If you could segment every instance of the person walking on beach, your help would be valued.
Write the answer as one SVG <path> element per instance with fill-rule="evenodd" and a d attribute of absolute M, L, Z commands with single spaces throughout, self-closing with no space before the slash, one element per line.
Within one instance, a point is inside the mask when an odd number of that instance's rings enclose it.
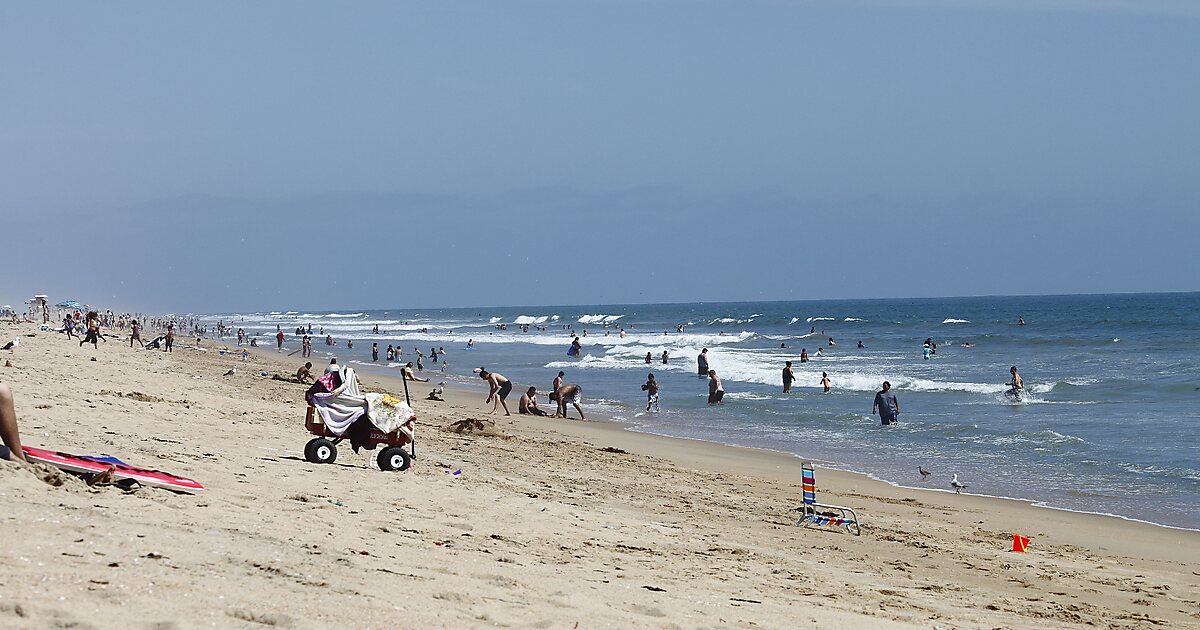
<path fill-rule="evenodd" d="M 174 324 L 168 325 L 164 343 L 164 352 L 169 352 L 173 353 L 173 344 L 175 336 Z"/>
<path fill-rule="evenodd" d="M 712 405 L 721 403 L 723 398 L 724 392 L 722 382 L 718 377 L 716 371 L 711 369 L 707 372 L 709 379 L 709 389 L 708 404 Z"/>
<path fill-rule="evenodd" d="M 642 385 L 642 390 L 647 392 L 647 404 L 646 411 L 650 411 L 652 407 L 655 412 L 660 411 L 659 402 L 659 387 L 653 373 L 649 373 L 647 382 Z"/>
<path fill-rule="evenodd" d="M 498 373 L 491 373 L 486 370 L 481 368 L 479 374 L 481 378 L 488 382 L 489 386 L 489 394 L 484 403 L 493 402 L 493 413 L 497 410 L 498 406 L 502 405 L 505 410 L 505 416 L 511 415 L 506 403 L 506 399 L 512 388 L 512 383 L 505 377 Z"/>
<path fill-rule="evenodd" d="M 823 388 L 824 393 L 828 393 L 831 388 L 831 382 L 826 372 L 822 372 L 821 384 Z"/>
<path fill-rule="evenodd" d="M 140 345 L 143 343 L 140 335 L 141 326 L 138 320 L 134 319 L 131 324 L 130 347 L 133 348 L 135 341 Z"/>
<path fill-rule="evenodd" d="M 795 380 L 791 361 L 786 361 L 782 373 L 783 389 L 783 393 L 790 393 L 793 381 Z"/>
<path fill-rule="evenodd" d="M 891 383 L 885 380 L 882 384 L 882 390 L 878 392 L 875 397 L 871 413 L 880 415 L 882 425 L 889 425 L 898 422 L 898 415 L 900 412 L 900 406 L 894 392 L 891 391 Z"/>
<path fill-rule="evenodd" d="M 278 330 L 276 335 L 277 345 L 277 352 L 281 352 L 285 335 L 284 334 L 281 329 Z"/>
<path fill-rule="evenodd" d="M 557 410 L 554 416 L 556 418 L 561 417 L 567 420 L 567 404 L 573 405 L 580 415 L 581 420 L 585 420 L 584 413 L 580 405 L 582 390 L 580 386 L 576 384 L 566 384 L 557 388 L 552 396 L 552 400 L 557 401 Z"/>
<path fill-rule="evenodd" d="M 1011 381 L 1008 384 L 1010 385 L 1010 389 L 1005 392 L 1006 396 L 1019 400 L 1023 391 L 1023 379 L 1019 374 L 1015 365 L 1010 368 Z"/>
<path fill-rule="evenodd" d="M 707 348 L 703 348 L 697 359 L 697 372 L 699 377 L 703 378 L 710 375 L 709 365 L 707 355 Z"/>

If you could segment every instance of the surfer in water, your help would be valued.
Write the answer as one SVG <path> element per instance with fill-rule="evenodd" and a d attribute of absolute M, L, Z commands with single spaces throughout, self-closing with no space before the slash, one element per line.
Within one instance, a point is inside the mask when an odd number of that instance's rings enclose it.
<path fill-rule="evenodd" d="M 1010 389 L 1005 392 L 1005 395 L 1011 398 L 1019 401 L 1024 388 L 1023 387 L 1023 379 L 1019 374 L 1017 368 L 1014 366 L 1010 368 L 1011 380 L 1008 384 L 1010 385 Z"/>

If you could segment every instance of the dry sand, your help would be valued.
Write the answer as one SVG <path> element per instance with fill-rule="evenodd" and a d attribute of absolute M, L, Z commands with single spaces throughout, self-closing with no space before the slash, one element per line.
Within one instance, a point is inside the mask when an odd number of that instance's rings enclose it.
<path fill-rule="evenodd" d="M 344 444 L 334 465 L 304 462 L 303 386 L 261 377 L 258 372 L 291 373 L 300 362 L 265 352 L 245 362 L 215 352 L 178 347 L 173 354 L 132 350 L 115 339 L 96 351 L 51 332 L 23 338 L 0 377 L 14 388 L 25 444 L 78 453 L 102 453 L 198 479 L 209 489 L 195 496 L 148 488 L 90 487 L 71 475 L 0 461 L 0 526 L 5 558 L 0 574 L 0 628 L 289 628 L 429 626 L 436 627 L 922 627 L 927 628 L 1200 627 L 1200 534 L 1111 518 L 1035 508 L 1021 502 L 907 489 L 817 468 L 821 500 L 855 507 L 863 521 L 863 536 L 793 526 L 799 497 L 799 460 L 781 454 L 636 434 L 611 423 L 501 417 L 483 406 L 484 391 L 450 392 L 446 403 L 420 401 L 430 387 L 417 383 L 413 400 L 419 416 L 417 464 L 408 472 L 382 472 L 369 451 L 356 455 Z M 1009 552 L 1014 531 L 1033 538 L 1028 554 Z M 33 326 L 3 324 L 0 339 L 36 332 Z M 471 418 L 486 430 L 452 433 L 444 428 Z M 399 383 L 367 376 L 364 384 L 399 392 Z"/>

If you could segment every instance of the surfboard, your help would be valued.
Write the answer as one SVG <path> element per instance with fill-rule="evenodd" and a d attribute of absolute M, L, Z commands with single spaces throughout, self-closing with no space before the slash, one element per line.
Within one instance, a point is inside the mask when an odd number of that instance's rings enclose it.
<path fill-rule="evenodd" d="M 117 480 L 132 479 L 142 484 L 180 492 L 193 493 L 203 491 L 205 487 L 192 479 L 176 476 L 165 472 L 131 466 L 115 458 L 79 456 L 66 453 L 24 446 L 23 451 L 28 460 L 45 464 L 70 472 L 81 473 L 101 473 L 113 468 L 113 478 Z"/>

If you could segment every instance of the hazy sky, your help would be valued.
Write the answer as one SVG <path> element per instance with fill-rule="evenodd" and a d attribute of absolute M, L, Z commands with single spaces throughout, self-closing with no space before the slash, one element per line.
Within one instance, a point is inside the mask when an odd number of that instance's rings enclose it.
<path fill-rule="evenodd" d="M 1200 291 L 1200 5 L 1181 1 L 741 1 L 475 2 L 0 3 L 0 211 L 7 274 L 0 274 L 0 302 L 15 304 L 37 291 L 111 307 L 174 311 L 564 304 L 1138 291 Z"/>

